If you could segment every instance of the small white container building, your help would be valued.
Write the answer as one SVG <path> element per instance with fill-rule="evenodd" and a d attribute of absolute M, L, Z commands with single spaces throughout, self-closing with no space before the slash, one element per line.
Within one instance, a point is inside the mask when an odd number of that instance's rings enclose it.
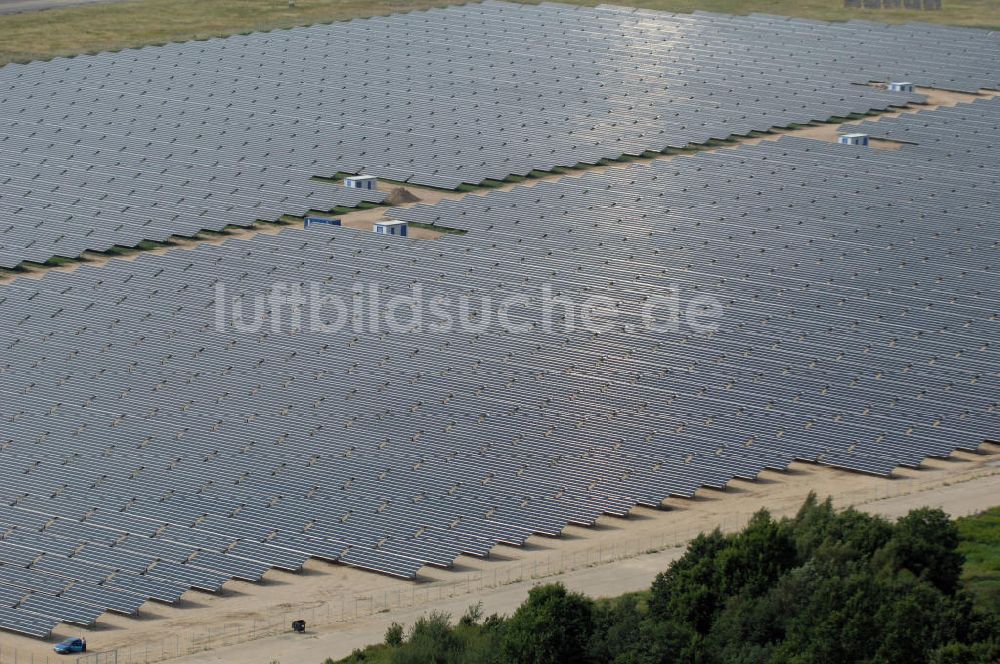
<path fill-rule="evenodd" d="M 914 91 L 914 87 L 913 83 L 909 82 L 890 82 L 888 85 L 888 91 L 912 93 Z"/>
<path fill-rule="evenodd" d="M 377 177 L 370 175 L 358 175 L 356 176 L 349 176 L 344 178 L 344 183 L 347 188 L 374 190 L 377 188 Z"/>
<path fill-rule="evenodd" d="M 303 224 L 304 229 L 314 225 L 318 225 L 341 226 L 341 222 L 340 219 L 335 219 L 311 216 L 305 216 Z"/>
<path fill-rule="evenodd" d="M 864 146 L 869 146 L 869 138 L 868 134 L 862 133 L 853 133 L 851 134 L 846 134 L 839 136 L 838 142 L 842 144 Z"/>
<path fill-rule="evenodd" d="M 406 221 L 392 220 L 384 220 L 374 224 L 373 231 L 378 234 L 406 237 L 408 227 Z"/>

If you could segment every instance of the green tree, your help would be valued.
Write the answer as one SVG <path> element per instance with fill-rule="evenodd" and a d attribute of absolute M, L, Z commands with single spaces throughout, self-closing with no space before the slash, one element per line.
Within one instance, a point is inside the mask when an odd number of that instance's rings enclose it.
<path fill-rule="evenodd" d="M 556 664 L 585 661 L 586 645 L 590 640 L 593 629 L 593 606 L 591 600 L 577 593 L 569 593 L 560 583 L 532 588 L 526 601 L 505 624 L 502 648 L 508 662 L 530 664 Z"/>
<path fill-rule="evenodd" d="M 862 513 L 851 508 L 838 512 L 833 507 L 830 498 L 820 503 L 813 492 L 808 497 L 789 527 L 796 544 L 799 565 L 814 557 L 837 560 L 844 562 L 851 560 L 868 560 L 890 540 L 894 530 L 892 524 L 880 517 Z"/>
<path fill-rule="evenodd" d="M 796 547 L 788 529 L 775 522 L 766 510 L 761 510 L 754 515 L 744 530 L 730 539 L 727 547 L 718 554 L 720 592 L 728 597 L 746 591 L 755 597 L 769 590 L 783 573 L 796 565 Z"/>
<path fill-rule="evenodd" d="M 906 569 L 915 575 L 926 579 L 947 595 L 953 595 L 958 587 L 964 559 L 958 551 L 959 539 L 958 528 L 941 509 L 922 508 L 912 511 L 897 522 L 891 539 L 879 554 L 878 562 L 892 571 Z"/>
<path fill-rule="evenodd" d="M 690 543 L 684 556 L 677 560 L 664 572 L 657 575 L 651 587 L 649 606 L 652 615 L 662 620 L 675 620 L 692 628 L 700 633 L 707 633 L 723 599 L 718 578 L 717 558 L 728 545 L 727 538 L 717 529 L 709 534 L 701 534 Z"/>
<path fill-rule="evenodd" d="M 723 607 L 727 598 L 745 591 L 755 596 L 767 591 L 785 571 L 794 567 L 797 560 L 796 544 L 787 527 L 774 521 L 765 509 L 755 514 L 745 529 L 736 536 L 724 536 L 718 531 L 697 537 L 690 545 L 685 555 L 653 581 L 649 603 L 652 614 L 663 620 L 674 620 L 702 634 L 708 633 L 714 620 Z"/>

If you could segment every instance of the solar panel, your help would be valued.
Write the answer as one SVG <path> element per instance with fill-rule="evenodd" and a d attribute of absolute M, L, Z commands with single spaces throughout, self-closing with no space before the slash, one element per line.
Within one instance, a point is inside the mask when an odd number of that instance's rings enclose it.
<path fill-rule="evenodd" d="M 56 620 L 42 616 L 36 615 L 23 610 L 0 607 L 0 628 L 5 630 L 38 638 L 47 638 L 58 624 Z"/>
<path fill-rule="evenodd" d="M 9 608 L 15 608 L 29 591 L 14 586 L 0 585 L 0 607 Z"/>
<path fill-rule="evenodd" d="M 146 601 L 145 597 L 101 585 L 94 585 L 83 583 L 76 583 L 62 593 L 62 597 L 110 611 L 126 615 L 135 615 Z"/>
<path fill-rule="evenodd" d="M 31 593 L 27 598 L 20 602 L 19 609 L 42 616 L 56 619 L 62 622 L 85 626 L 93 626 L 105 609 L 81 603 L 61 597 L 50 596 L 40 593 Z"/>
<path fill-rule="evenodd" d="M 118 574 L 103 584 L 113 590 L 120 590 L 129 592 L 143 598 L 169 603 L 173 603 L 179 600 L 183 594 L 190 586 L 184 585 L 173 580 L 156 578 L 145 575 Z"/>

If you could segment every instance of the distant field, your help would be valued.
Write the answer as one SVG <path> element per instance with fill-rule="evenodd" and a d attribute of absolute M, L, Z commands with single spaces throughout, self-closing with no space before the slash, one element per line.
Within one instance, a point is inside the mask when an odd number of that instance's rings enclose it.
<path fill-rule="evenodd" d="M 288 7 L 288 0 L 132 0 L 123 2 L 0 16 L 0 64 L 204 38 L 379 15 L 457 3 L 446 0 L 296 0 L 295 7 Z M 1000 0 L 943 0 L 941 11 L 875 10 L 845 10 L 841 0 L 634 0 L 628 4 L 640 7 L 681 12 L 700 10 L 740 14 L 762 12 L 828 20 L 864 19 L 891 22 L 923 21 L 967 26 L 1000 27 Z M 597 5 L 600 0 L 582 0 L 576 4 Z"/>
<path fill-rule="evenodd" d="M 967 558 L 962 577 L 967 588 L 976 598 L 982 604 L 996 610 L 1000 609 L 1000 507 L 995 507 L 979 515 L 958 519 L 957 523 L 961 537 L 961 544 L 958 550 Z"/>

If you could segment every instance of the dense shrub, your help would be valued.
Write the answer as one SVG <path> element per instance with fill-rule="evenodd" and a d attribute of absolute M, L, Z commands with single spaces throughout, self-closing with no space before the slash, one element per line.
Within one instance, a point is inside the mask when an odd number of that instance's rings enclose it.
<path fill-rule="evenodd" d="M 393 622 L 387 629 L 385 634 L 384 641 L 385 644 L 392 647 L 396 647 L 402 644 L 404 640 L 404 628 L 400 623 Z"/>

